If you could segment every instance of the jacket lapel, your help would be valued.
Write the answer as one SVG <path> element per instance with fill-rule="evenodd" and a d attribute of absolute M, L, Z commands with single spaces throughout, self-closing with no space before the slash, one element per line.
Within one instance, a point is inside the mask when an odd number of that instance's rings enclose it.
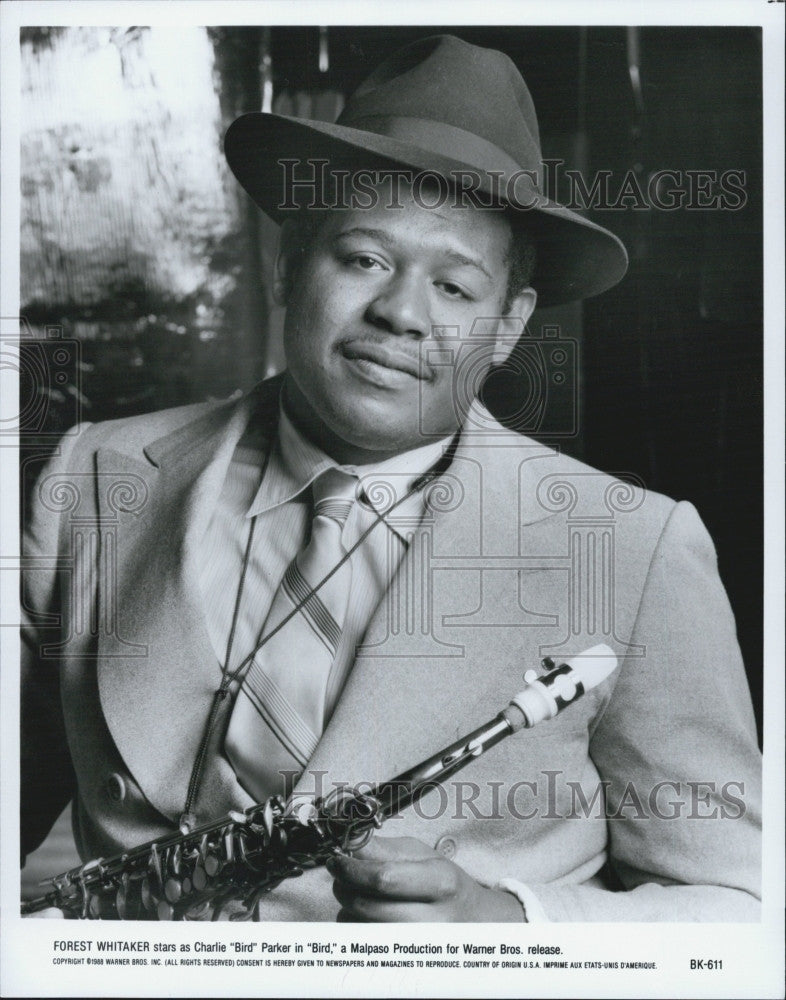
<path fill-rule="evenodd" d="M 198 548 L 224 480 L 234 449 L 258 404 L 264 420 L 274 413 L 278 393 L 270 390 L 260 403 L 254 394 L 221 408 L 143 448 L 147 461 L 104 448 L 97 456 L 100 488 L 101 545 L 105 578 L 99 582 L 100 620 L 107 623 L 99 638 L 97 674 L 100 698 L 108 728 L 122 757 L 150 802 L 165 815 L 176 820 L 184 807 L 189 779 L 215 691 L 221 681 L 221 670 L 206 630 L 203 602 L 199 587 Z M 236 802 L 243 796 L 225 759 L 213 753 L 201 787 L 204 801 Z M 135 507 L 118 501 L 124 481 L 133 481 L 145 496 Z"/>

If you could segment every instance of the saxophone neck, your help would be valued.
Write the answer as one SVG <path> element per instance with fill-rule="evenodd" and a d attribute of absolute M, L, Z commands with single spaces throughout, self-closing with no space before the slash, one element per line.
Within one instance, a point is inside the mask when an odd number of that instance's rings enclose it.
<path fill-rule="evenodd" d="M 381 810 L 386 818 L 396 814 L 421 799 L 427 792 L 445 781 L 513 732 L 513 727 L 504 714 L 500 714 L 490 721 L 416 766 L 402 773 L 393 779 L 378 786 L 374 794 L 381 804 Z"/>

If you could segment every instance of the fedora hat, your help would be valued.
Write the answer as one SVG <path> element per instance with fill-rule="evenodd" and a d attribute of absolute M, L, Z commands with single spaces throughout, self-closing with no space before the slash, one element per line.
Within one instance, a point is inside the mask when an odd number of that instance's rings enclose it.
<path fill-rule="evenodd" d="M 618 283 L 627 269 L 627 252 L 617 236 L 546 196 L 540 186 L 542 159 L 537 119 L 532 99 L 523 77 L 509 57 L 498 51 L 476 46 L 448 34 L 421 39 L 401 49 L 378 67 L 348 100 L 336 124 L 259 112 L 245 114 L 231 124 L 225 136 L 225 153 L 232 172 L 257 205 L 277 223 L 291 214 L 284 198 L 284 159 L 302 164 L 328 161 L 330 171 L 405 168 L 446 178 L 449 184 L 490 196 L 528 230 L 538 250 L 533 283 L 542 305 L 553 305 L 595 295 Z"/>

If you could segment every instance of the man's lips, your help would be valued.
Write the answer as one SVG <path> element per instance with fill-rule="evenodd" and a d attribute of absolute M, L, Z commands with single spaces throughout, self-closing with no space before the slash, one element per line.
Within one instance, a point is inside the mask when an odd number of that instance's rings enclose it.
<path fill-rule="evenodd" d="M 415 378 L 427 380 L 429 376 L 428 369 L 422 368 L 418 356 L 413 356 L 397 347 L 387 344 L 366 340 L 351 340 L 341 343 L 341 351 L 347 359 L 352 360 L 369 361 L 384 368 L 405 373 Z"/>

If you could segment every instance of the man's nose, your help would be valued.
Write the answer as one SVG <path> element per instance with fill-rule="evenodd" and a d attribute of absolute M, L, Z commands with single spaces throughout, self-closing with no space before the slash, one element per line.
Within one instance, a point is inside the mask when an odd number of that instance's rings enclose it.
<path fill-rule="evenodd" d="M 398 274 L 390 277 L 378 291 L 367 306 L 366 317 L 374 326 L 397 335 L 407 335 L 423 338 L 428 335 L 431 327 L 431 321 L 427 297 L 421 282 L 414 276 Z"/>

